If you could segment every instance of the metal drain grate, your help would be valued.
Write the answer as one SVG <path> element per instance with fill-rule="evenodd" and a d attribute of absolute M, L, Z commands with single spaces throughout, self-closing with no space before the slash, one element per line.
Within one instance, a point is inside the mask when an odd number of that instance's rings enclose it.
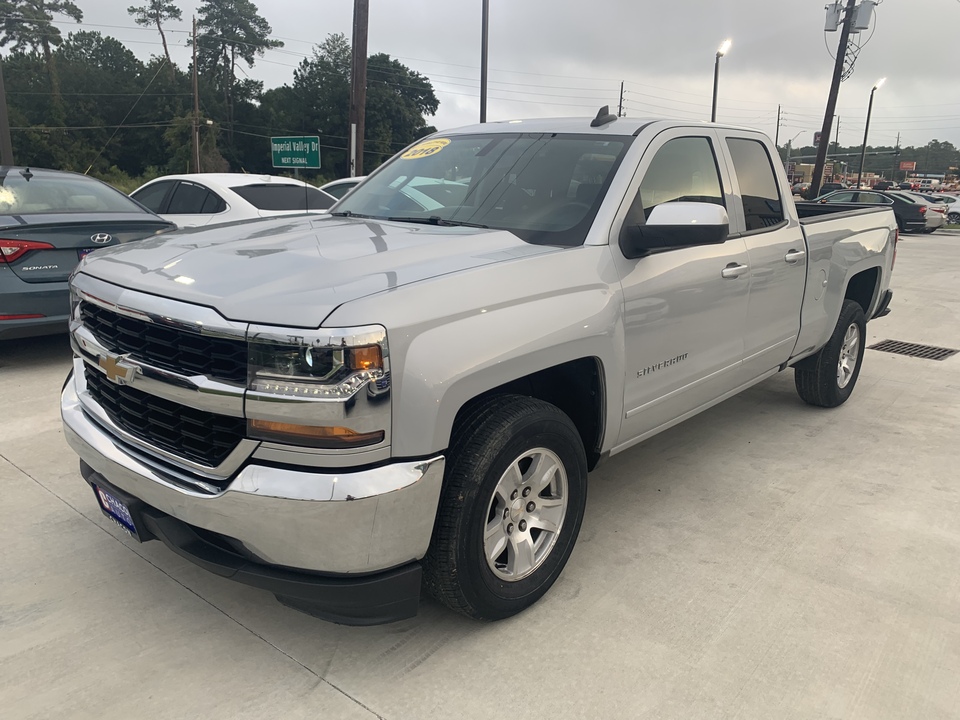
<path fill-rule="evenodd" d="M 876 350 L 913 357 L 941 361 L 954 355 L 960 353 L 960 350 L 925 345 L 892 340 L 884 340 L 869 347 L 868 349 Z"/>

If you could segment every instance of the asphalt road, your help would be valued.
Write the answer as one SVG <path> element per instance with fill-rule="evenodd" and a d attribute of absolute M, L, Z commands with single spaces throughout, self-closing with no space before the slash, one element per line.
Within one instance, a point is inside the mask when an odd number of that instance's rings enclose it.
<path fill-rule="evenodd" d="M 182 560 L 159 543 L 135 544 L 101 516 L 60 431 L 57 399 L 71 356 L 65 337 L 0 343 L 0 714 L 5 718 L 428 718 L 863 718 L 960 718 L 960 354 L 940 363 L 868 350 L 855 394 L 844 407 L 829 412 L 799 402 L 790 370 L 602 465 L 590 478 L 588 509 L 577 549 L 559 582 L 542 602 L 517 618 L 493 624 L 470 622 L 426 599 L 417 619 L 371 629 L 335 626 L 282 607 L 270 595 L 215 577 Z M 895 270 L 893 314 L 868 325 L 868 344 L 885 338 L 960 348 L 960 235 L 905 236 Z"/>

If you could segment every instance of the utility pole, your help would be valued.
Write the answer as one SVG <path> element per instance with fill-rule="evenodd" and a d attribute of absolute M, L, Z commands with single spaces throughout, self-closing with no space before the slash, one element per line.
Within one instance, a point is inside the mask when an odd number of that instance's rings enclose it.
<path fill-rule="evenodd" d="M 480 123 L 485 123 L 487 115 L 487 95 L 488 73 L 488 43 L 489 21 L 489 0 L 482 0 L 482 28 L 481 47 L 480 110 Z"/>
<path fill-rule="evenodd" d="M 896 182 L 896 175 L 897 171 L 900 152 L 899 151 L 900 139 L 901 135 L 898 133 L 894 156 L 894 160 L 891 175 L 891 180 Z"/>
<path fill-rule="evenodd" d="M 836 108 L 850 34 L 857 0 L 848 0 L 842 26 L 831 87 L 825 112 L 821 135 L 821 141 L 818 147 L 814 170 L 811 182 L 810 196 L 815 197 L 819 194 L 832 126 L 833 119 Z"/>
<path fill-rule="evenodd" d="M 622 80 L 620 90 L 620 98 L 618 110 L 618 117 L 623 117 L 624 92 L 624 83 Z"/>
<path fill-rule="evenodd" d="M 350 177 L 363 176 L 363 156 L 367 70 L 367 42 L 369 18 L 369 0 L 354 0 L 353 48 L 351 80 L 350 125 Z"/>
<path fill-rule="evenodd" d="M 837 124 L 835 134 L 835 153 L 839 153 L 839 142 L 840 122 L 841 118 L 837 114 L 836 119 Z"/>
<path fill-rule="evenodd" d="M 10 131 L 9 119 L 4 81 L 3 79 L 2 60 L 0 60 L 0 164 L 8 166 L 15 164 L 14 159 Z"/>
<path fill-rule="evenodd" d="M 192 140 L 194 168 L 194 172 L 201 173 L 200 154 L 199 131 L 199 104 L 198 81 L 197 54 L 197 33 L 196 18 L 194 15 L 192 19 L 193 55 L 192 80 L 193 97 Z"/>
<path fill-rule="evenodd" d="M 778 105 L 777 123 L 776 128 L 775 144 L 775 148 L 779 148 L 779 136 L 781 120 L 782 110 L 782 106 Z"/>

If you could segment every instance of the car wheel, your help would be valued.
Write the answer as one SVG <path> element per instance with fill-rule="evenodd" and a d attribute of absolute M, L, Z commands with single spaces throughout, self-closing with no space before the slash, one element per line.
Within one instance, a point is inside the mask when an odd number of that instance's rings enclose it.
<path fill-rule="evenodd" d="M 865 347 L 866 322 L 863 310 L 859 304 L 851 300 L 845 300 L 835 329 L 829 341 L 818 353 L 802 361 L 795 366 L 795 383 L 797 391 L 802 400 L 811 405 L 830 408 L 837 407 L 845 402 L 851 394 L 859 376 Z"/>
<path fill-rule="evenodd" d="M 559 576 L 572 551 L 580 529 L 586 501 L 586 458 L 580 435 L 569 417 L 553 405 L 533 398 L 514 395 L 496 395 L 477 404 L 457 421 L 447 459 L 443 492 L 430 548 L 423 562 L 425 588 L 449 608 L 473 618 L 493 620 L 509 617 L 529 607 L 545 594 Z"/>
<path fill-rule="evenodd" d="M 952 212 L 948 214 L 948 221 L 952 224 L 960 224 L 960 212 Z"/>

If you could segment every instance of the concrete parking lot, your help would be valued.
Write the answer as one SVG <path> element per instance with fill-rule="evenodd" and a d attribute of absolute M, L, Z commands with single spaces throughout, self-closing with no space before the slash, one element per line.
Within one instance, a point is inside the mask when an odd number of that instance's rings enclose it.
<path fill-rule="evenodd" d="M 0 343 L 0 715 L 6 718 L 485 718 L 951 718 L 960 717 L 960 357 L 938 362 L 868 351 L 857 388 L 850 402 L 833 412 L 807 407 L 796 397 L 790 370 L 606 463 L 591 475 L 588 508 L 577 549 L 559 582 L 542 602 L 518 617 L 492 625 L 468 621 L 425 599 L 418 618 L 387 626 L 360 629 L 333 625 L 284 608 L 270 595 L 209 575 L 155 542 L 137 545 L 101 515 L 60 430 L 57 399 L 71 357 L 66 337 Z M 906 235 L 895 266 L 893 314 L 868 325 L 868 345 L 884 338 L 960 348 L 960 234 Z"/>

